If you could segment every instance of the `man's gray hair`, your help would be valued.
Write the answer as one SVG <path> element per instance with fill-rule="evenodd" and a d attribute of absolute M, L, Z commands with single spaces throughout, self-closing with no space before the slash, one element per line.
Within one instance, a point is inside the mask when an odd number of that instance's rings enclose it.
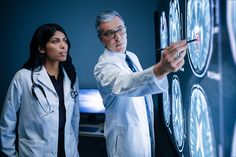
<path fill-rule="evenodd" d="M 101 23 L 105 22 L 109 22 L 110 21 L 115 17 L 116 17 L 120 18 L 123 23 L 124 23 L 122 16 L 116 11 L 114 10 L 110 11 L 112 10 L 108 10 L 104 11 L 98 14 L 98 16 L 96 18 L 95 27 L 98 34 L 99 36 L 101 33 L 100 27 L 99 27 Z"/>

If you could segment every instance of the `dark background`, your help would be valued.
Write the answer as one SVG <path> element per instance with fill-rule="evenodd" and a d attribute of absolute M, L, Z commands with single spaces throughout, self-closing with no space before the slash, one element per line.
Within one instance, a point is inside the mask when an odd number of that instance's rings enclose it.
<path fill-rule="evenodd" d="M 93 69 L 99 56 L 103 51 L 104 49 L 97 36 L 94 25 L 97 14 L 102 10 L 113 9 L 117 10 L 123 17 L 126 23 L 128 34 L 128 49 L 136 53 L 140 60 L 140 61 L 144 68 L 147 68 L 155 63 L 155 53 L 154 20 L 154 12 L 158 7 L 158 1 L 154 0 L 145 1 L 145 0 L 138 1 L 132 0 L 127 1 L 123 0 L 116 1 L 112 0 L 109 1 L 105 0 L 95 1 L 97 0 L 71 0 L 67 1 L 57 0 L 42 0 L 38 1 L 26 0 L 17 1 L 11 0 L 2 0 L 0 7 L 0 20 L 1 36 L 0 40 L 1 48 L 1 54 L 0 71 L 2 75 L 0 85 L 1 89 L 0 94 L 0 104 L 2 104 L 9 84 L 16 71 L 20 69 L 23 63 L 25 62 L 29 55 L 28 47 L 33 33 L 38 26 L 44 23 L 53 22 L 57 23 L 63 26 L 67 32 L 72 44 L 71 53 L 79 78 L 81 88 L 96 88 L 96 83 L 93 74 Z"/>

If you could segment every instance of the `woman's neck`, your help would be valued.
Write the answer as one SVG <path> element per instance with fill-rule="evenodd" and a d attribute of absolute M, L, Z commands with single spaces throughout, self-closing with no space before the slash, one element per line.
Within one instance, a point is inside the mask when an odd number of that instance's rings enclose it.
<path fill-rule="evenodd" d="M 44 65 L 47 72 L 50 76 L 54 76 L 56 80 L 57 80 L 59 73 L 59 62 L 55 63 L 46 62 Z"/>

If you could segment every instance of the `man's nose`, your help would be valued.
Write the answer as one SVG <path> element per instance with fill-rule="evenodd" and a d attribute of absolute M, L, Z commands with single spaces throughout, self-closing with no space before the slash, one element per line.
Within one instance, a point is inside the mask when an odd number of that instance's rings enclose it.
<path fill-rule="evenodd" d="M 116 40 L 120 40 L 121 39 L 121 35 L 116 32 L 115 31 L 114 38 Z"/>

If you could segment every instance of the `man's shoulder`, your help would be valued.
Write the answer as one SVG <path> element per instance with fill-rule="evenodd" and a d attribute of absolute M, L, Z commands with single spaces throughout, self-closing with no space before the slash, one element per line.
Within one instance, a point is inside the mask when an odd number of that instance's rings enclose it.
<path fill-rule="evenodd" d="M 119 54 L 116 52 L 105 51 L 104 53 L 100 55 L 99 59 L 100 63 L 102 61 L 108 62 L 112 62 L 116 61 L 118 61 L 116 60 L 120 58 L 120 54 Z"/>
<path fill-rule="evenodd" d="M 136 61 L 137 62 L 138 61 L 139 63 L 139 60 L 136 54 L 130 51 L 126 51 L 126 53 L 131 59 Z"/>

